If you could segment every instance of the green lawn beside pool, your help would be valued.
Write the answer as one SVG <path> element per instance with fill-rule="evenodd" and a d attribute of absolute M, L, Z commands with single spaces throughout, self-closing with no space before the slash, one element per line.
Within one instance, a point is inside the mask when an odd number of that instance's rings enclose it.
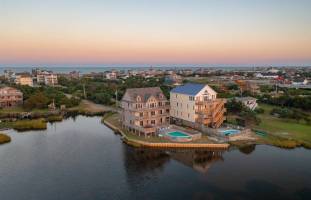
<path fill-rule="evenodd" d="M 293 139 L 306 142 L 311 143 L 311 125 L 309 125 L 303 122 L 298 123 L 298 122 L 294 120 L 282 119 L 270 115 L 270 111 L 276 106 L 274 106 L 263 104 L 258 105 L 265 110 L 265 113 L 259 115 L 261 121 L 260 125 L 255 126 L 254 128 L 257 129 L 262 130 L 274 135 Z"/>

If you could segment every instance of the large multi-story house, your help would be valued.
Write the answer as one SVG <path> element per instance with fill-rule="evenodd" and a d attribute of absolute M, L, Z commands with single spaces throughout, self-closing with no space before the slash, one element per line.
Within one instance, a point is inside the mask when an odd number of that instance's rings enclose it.
<path fill-rule="evenodd" d="M 224 112 L 225 114 L 226 109 L 224 108 L 225 100 L 217 98 L 217 94 L 212 88 L 207 85 L 201 84 L 195 84 L 189 83 L 182 86 L 179 86 L 170 91 L 170 107 L 171 105 L 170 114 L 173 122 L 180 123 L 184 125 L 189 126 L 195 128 L 199 128 L 203 126 L 214 128 L 218 128 L 222 124 L 225 119 Z"/>
<path fill-rule="evenodd" d="M 127 89 L 123 97 L 121 102 L 122 112 L 122 123 L 123 127 L 127 130 L 135 133 L 139 135 L 144 135 L 144 136 L 156 134 L 157 129 L 168 125 L 170 120 L 169 115 L 169 108 L 170 110 L 169 102 L 159 87 L 151 87 L 147 88 L 137 88 Z"/>
<path fill-rule="evenodd" d="M 23 93 L 20 91 L 14 88 L 10 87 L 2 87 L 4 88 L 0 88 L 0 107 L 3 108 L 11 107 L 19 105 L 23 103 Z"/>
<path fill-rule="evenodd" d="M 27 85 L 33 87 L 33 81 L 32 76 L 28 73 L 17 73 L 15 77 L 15 83 L 21 85 Z"/>

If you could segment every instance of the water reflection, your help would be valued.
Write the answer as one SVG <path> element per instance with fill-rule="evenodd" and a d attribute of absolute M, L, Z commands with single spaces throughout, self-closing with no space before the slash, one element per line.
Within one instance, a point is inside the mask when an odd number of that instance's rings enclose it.
<path fill-rule="evenodd" d="M 218 151 L 198 150 L 186 150 L 182 151 L 175 151 L 169 152 L 171 156 L 171 158 L 185 165 L 190 167 L 199 172 L 203 173 L 207 173 L 208 169 L 212 166 L 212 164 L 219 161 L 223 161 L 223 151 Z"/>
<path fill-rule="evenodd" d="M 170 158 L 201 173 L 207 173 L 208 169 L 212 166 L 212 164 L 216 162 L 223 161 L 223 155 L 224 151 L 214 151 L 193 149 L 189 149 L 185 150 L 181 149 L 173 150 L 175 149 L 161 149 L 139 148 L 135 148 L 127 147 L 125 150 L 125 162 L 129 168 L 135 168 L 137 173 L 145 172 L 149 172 L 160 171 L 164 168 L 165 164 L 169 162 Z"/>

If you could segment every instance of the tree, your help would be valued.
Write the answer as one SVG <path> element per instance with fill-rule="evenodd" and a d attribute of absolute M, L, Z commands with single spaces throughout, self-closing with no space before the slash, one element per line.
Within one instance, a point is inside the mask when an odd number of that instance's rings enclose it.
<path fill-rule="evenodd" d="M 240 113 L 243 109 L 243 105 L 242 103 L 237 101 L 234 99 L 231 100 L 226 103 L 227 112 L 228 111 L 230 113 Z"/>
<path fill-rule="evenodd" d="M 36 108 L 40 109 L 47 108 L 48 102 L 49 104 L 49 99 L 41 92 L 39 92 L 32 95 L 25 101 L 24 106 L 27 110 L 30 110 Z"/>

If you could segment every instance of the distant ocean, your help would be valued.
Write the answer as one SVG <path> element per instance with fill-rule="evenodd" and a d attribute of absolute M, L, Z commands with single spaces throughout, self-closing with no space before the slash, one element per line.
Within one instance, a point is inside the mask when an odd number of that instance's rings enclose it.
<path fill-rule="evenodd" d="M 247 70 L 254 69 L 254 67 L 248 66 L 223 66 L 223 67 L 200 65 L 180 65 L 176 66 L 147 66 L 149 67 L 144 66 L 140 66 L 136 67 L 132 66 L 125 66 L 103 67 L 80 67 L 82 66 L 76 67 L 71 66 L 69 67 L 62 67 L 58 66 L 44 67 L 37 66 L 29 67 L 8 67 L 0 66 L 0 74 L 3 74 L 5 69 L 10 69 L 14 71 L 15 72 L 30 72 L 34 68 L 38 68 L 43 69 L 50 70 L 56 73 L 68 73 L 72 71 L 78 71 L 82 74 L 84 74 L 92 72 L 102 72 L 109 71 L 114 69 L 119 70 L 136 70 L 140 69 L 141 70 L 156 69 L 160 69 L 164 70 L 169 69 L 190 69 L 195 70 L 201 68 L 215 69 L 228 70 Z"/>
<path fill-rule="evenodd" d="M 151 66 L 149 67 L 0 67 L 0 74 L 4 74 L 4 70 L 9 69 L 14 71 L 15 72 L 30 72 L 34 68 L 38 68 L 48 70 L 50 70 L 56 73 L 68 73 L 72 71 L 78 71 L 82 74 L 84 74 L 92 72 L 102 72 L 109 71 L 114 69 L 119 70 L 136 70 L 141 69 L 139 70 L 157 69 L 192 69 L 194 70 L 200 68 L 204 68 L 203 66 L 201 67 L 182 66 L 174 67 L 155 67 Z M 215 70 L 215 68 L 220 69 L 234 69 L 231 67 L 213 67 Z"/>

